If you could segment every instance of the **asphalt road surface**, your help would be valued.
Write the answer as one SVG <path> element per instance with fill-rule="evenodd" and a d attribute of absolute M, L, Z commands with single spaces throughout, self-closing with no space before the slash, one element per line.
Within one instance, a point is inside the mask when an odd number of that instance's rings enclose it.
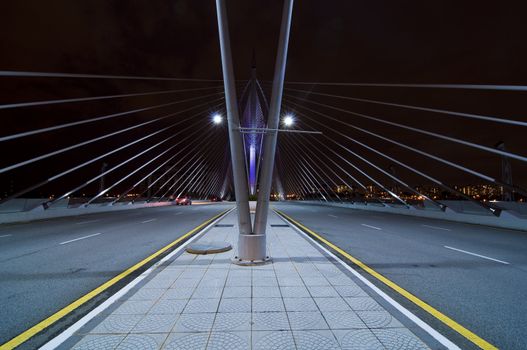
<path fill-rule="evenodd" d="M 527 349 L 527 233 L 518 231 L 414 217 L 325 206 L 293 203 L 272 205 L 327 239 L 404 288 L 486 340 L 502 349 Z M 418 315 L 430 322 L 430 316 L 417 310 Z M 459 337 L 463 348 L 468 345 Z"/>
<path fill-rule="evenodd" d="M 158 250 L 207 220 L 232 206 L 226 203 L 222 204 L 158 207 L 110 212 L 18 224 L 0 225 L 0 345 L 7 341 Z"/>

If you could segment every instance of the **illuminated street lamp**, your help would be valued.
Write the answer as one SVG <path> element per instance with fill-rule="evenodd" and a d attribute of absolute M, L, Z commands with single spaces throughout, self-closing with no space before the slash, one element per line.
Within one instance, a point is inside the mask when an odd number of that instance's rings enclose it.
<path fill-rule="evenodd" d="M 283 120 L 283 124 L 287 127 L 289 127 L 293 125 L 294 123 L 294 117 L 291 115 L 289 114 L 285 116 Z"/>
<path fill-rule="evenodd" d="M 219 114 L 214 114 L 212 118 L 213 123 L 219 125 L 217 124 L 221 124 L 223 121 L 223 117 Z"/>

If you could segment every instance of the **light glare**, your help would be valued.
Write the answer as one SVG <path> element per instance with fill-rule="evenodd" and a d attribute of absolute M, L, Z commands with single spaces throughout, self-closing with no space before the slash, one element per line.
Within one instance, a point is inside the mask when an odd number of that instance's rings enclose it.
<path fill-rule="evenodd" d="M 223 120 L 222 116 L 219 114 L 215 114 L 212 119 L 215 124 L 221 124 Z"/>
<path fill-rule="evenodd" d="M 286 115 L 284 118 L 283 122 L 285 126 L 289 126 L 288 127 L 294 124 L 294 120 L 293 116 L 289 115 Z"/>

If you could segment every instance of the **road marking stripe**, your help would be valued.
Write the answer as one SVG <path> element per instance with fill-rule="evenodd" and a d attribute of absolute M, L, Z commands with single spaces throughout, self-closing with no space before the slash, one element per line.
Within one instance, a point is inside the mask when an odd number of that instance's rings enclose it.
<path fill-rule="evenodd" d="M 338 218 L 338 216 L 330 214 L 327 215 L 334 218 Z"/>
<path fill-rule="evenodd" d="M 365 224 L 360 224 L 363 226 L 374 229 L 378 230 L 382 230 L 381 228 Z"/>
<path fill-rule="evenodd" d="M 445 248 L 463 253 L 470 255 L 471 255 L 485 259 L 491 260 L 496 262 L 504 264 L 509 265 L 510 263 L 500 260 L 486 256 L 478 254 L 464 250 L 448 246 L 444 246 L 444 248 Z"/>
<path fill-rule="evenodd" d="M 97 236 L 103 234 L 101 233 L 97 233 L 89 235 L 74 239 L 66 241 L 60 243 L 58 244 L 62 245 L 77 241 L 92 237 Z"/>
<path fill-rule="evenodd" d="M 444 228 L 436 226 L 424 225 L 425 224 L 421 225 L 421 226 L 429 228 L 438 230 L 451 231 L 451 229 Z"/>
<path fill-rule="evenodd" d="M 91 220 L 79 222 L 76 223 L 76 225 L 80 225 L 85 224 L 97 222 L 102 220 L 101 219 L 97 219 L 95 220 Z"/>
<path fill-rule="evenodd" d="M 149 262 L 187 238 L 192 236 L 200 231 L 218 218 L 232 210 L 233 209 L 228 209 L 206 221 L 177 239 L 141 261 L 131 267 L 75 301 L 71 303 L 62 309 L 8 341 L 0 346 L 0 350 L 10 350 L 15 348 L 31 338 L 43 330 L 52 325 L 84 304 L 117 283 Z"/>
<path fill-rule="evenodd" d="M 442 322 L 482 349 L 487 350 L 495 350 L 499 349 L 439 311 L 398 285 L 382 275 L 334 244 L 314 232 L 308 228 L 280 211 L 274 210 L 283 217 L 296 225 L 313 237 L 326 245 L 358 266 L 363 270 L 377 279 Z M 449 348 L 458 348 L 457 346 L 403 307 L 399 305 L 399 309 L 407 310 L 404 314 L 415 320 L 419 320 L 421 327 L 439 341 Z M 343 266 L 348 266 L 349 270 L 366 283 L 371 286 L 381 295 L 385 294 L 372 284 L 360 274 L 352 269 L 346 264 Z M 398 304 L 392 299 L 386 295 L 385 299 L 389 301 L 389 298 L 393 301 L 392 305 Z M 446 342 L 450 343 L 450 346 L 444 344 Z"/>
<path fill-rule="evenodd" d="M 0 238 L 2 238 L 12 236 L 12 234 L 8 234 L 4 235 L 1 235 Z"/>
<path fill-rule="evenodd" d="M 177 212 L 175 215 L 177 216 L 178 215 L 184 214 L 181 212 Z"/>
<path fill-rule="evenodd" d="M 158 219 L 156 218 L 152 218 L 154 219 L 144 220 L 146 221 L 141 221 L 141 224 L 143 224 L 155 221 L 156 220 Z"/>

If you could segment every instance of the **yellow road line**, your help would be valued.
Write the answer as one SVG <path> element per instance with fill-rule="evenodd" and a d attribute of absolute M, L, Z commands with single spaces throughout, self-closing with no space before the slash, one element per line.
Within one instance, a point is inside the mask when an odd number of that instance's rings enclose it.
<path fill-rule="evenodd" d="M 47 318 L 23 332 L 9 341 L 0 346 L 0 350 L 10 350 L 15 348 L 20 345 L 73 311 L 85 303 L 117 283 L 129 275 L 134 272 L 176 245 L 187 238 L 195 234 L 215 220 L 225 214 L 229 210 L 226 210 L 221 213 L 209 219 L 169 244 L 159 250 L 98 287 Z"/>
<path fill-rule="evenodd" d="M 277 213 L 299 227 L 304 231 L 325 244 L 332 249 L 348 259 L 365 271 L 415 304 L 445 324 L 482 349 L 487 350 L 499 349 L 474 333 L 439 311 L 398 285 L 357 259 L 352 256 L 345 251 L 287 215 L 279 210 L 274 209 Z"/>

